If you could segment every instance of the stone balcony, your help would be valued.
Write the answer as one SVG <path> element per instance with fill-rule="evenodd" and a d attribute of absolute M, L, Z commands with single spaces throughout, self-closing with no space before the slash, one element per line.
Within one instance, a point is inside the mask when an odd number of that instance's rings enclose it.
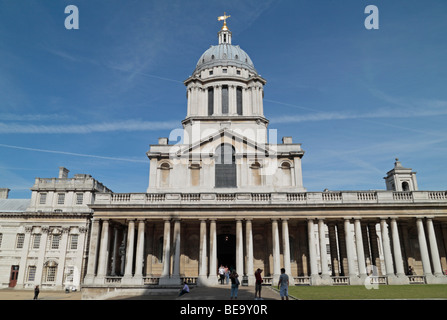
<path fill-rule="evenodd" d="M 212 192 L 206 193 L 136 193 L 101 193 L 96 195 L 94 206 L 99 205 L 104 205 L 108 206 L 113 205 L 173 205 L 192 204 L 205 205 L 210 204 L 215 205 L 221 204 L 226 205 L 230 204 L 241 205 L 263 204 L 264 205 L 288 205 L 292 204 L 299 205 L 355 205 L 383 204 L 390 205 L 429 203 L 447 204 L 447 191 L 417 191 L 405 192 L 383 191 L 331 191 L 327 192 L 302 192 L 292 193 L 288 192 L 254 193 L 239 192 L 227 193 Z"/>

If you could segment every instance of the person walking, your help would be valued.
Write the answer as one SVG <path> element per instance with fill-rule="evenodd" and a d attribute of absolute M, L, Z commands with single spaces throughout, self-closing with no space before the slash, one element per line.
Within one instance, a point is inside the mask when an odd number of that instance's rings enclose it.
<path fill-rule="evenodd" d="M 38 296 L 40 291 L 39 288 L 38 284 L 37 286 L 36 284 L 34 291 L 34 296 L 33 300 L 38 300 Z"/>
<path fill-rule="evenodd" d="M 280 294 L 281 300 L 285 300 L 283 299 L 289 300 L 288 294 L 289 278 L 287 274 L 285 272 L 285 268 L 281 268 L 281 274 L 279 278 L 278 285 L 278 289 L 280 290 Z"/>
<path fill-rule="evenodd" d="M 262 284 L 263 280 L 261 274 L 263 270 L 259 268 L 258 268 L 255 273 L 254 276 L 255 274 L 255 300 L 262 300 L 261 295 Z"/>
<path fill-rule="evenodd" d="M 224 265 L 221 265 L 218 272 L 219 274 L 219 278 L 220 284 L 224 285 L 222 284 L 224 284 L 225 274 L 225 270 L 223 266 Z"/>
<path fill-rule="evenodd" d="M 238 277 L 238 274 L 237 274 L 235 269 L 233 269 L 230 275 L 231 285 L 231 290 L 230 299 L 237 299 L 238 292 L 238 288 L 240 284 Z"/>

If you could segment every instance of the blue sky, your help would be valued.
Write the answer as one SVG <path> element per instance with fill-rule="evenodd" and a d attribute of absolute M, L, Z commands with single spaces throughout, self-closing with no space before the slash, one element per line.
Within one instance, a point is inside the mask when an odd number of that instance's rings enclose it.
<path fill-rule="evenodd" d="M 88 173 L 116 192 L 145 192 L 148 185 L 149 162 L 145 154 L 149 146 L 180 126 L 186 114 L 186 91 L 183 81 L 191 75 L 200 56 L 211 45 L 217 44 L 217 34 L 222 24 L 216 20 L 224 11 L 231 15 L 228 25 L 233 34 L 233 44 L 237 44 L 249 54 L 257 70 L 266 80 L 264 103 L 265 116 L 270 120 L 269 128 L 278 130 L 278 137 L 291 136 L 306 152 L 302 162 L 304 186 L 310 191 L 385 189 L 384 177 L 397 156 L 404 166 L 416 170 L 420 190 L 447 190 L 447 25 L 447 2 L 443 0 L 364 1 L 360 0 L 209 1 L 137 0 L 20 0 L 0 0 L 0 187 L 11 188 L 10 198 L 28 198 L 35 177 L 57 177 L 59 165 L 67 167 L 71 174 Z M 79 10 L 80 30 L 67 30 L 64 25 L 66 5 L 76 5 Z M 379 30 L 366 30 L 364 8 L 371 3 L 379 8 Z"/>

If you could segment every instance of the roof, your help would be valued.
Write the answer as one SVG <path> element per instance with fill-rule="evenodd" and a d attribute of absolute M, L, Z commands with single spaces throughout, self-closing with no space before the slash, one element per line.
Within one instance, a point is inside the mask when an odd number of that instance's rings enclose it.
<path fill-rule="evenodd" d="M 30 203 L 30 199 L 0 199 L 0 212 L 25 212 Z"/>
<path fill-rule="evenodd" d="M 223 43 L 218 45 L 212 46 L 207 50 L 203 53 L 198 62 L 196 67 L 195 72 L 201 71 L 203 69 L 207 68 L 211 68 L 215 66 L 232 66 L 244 68 L 249 70 L 257 74 L 256 70 L 252 61 L 246 52 L 237 45 L 232 45 L 227 43 Z"/>

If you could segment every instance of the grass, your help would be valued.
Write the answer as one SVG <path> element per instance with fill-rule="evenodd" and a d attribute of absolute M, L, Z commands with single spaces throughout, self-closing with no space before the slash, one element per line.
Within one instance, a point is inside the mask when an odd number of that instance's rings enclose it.
<path fill-rule="evenodd" d="M 368 289 L 363 286 L 293 286 L 289 287 L 289 295 L 293 296 L 299 299 L 306 300 L 341 300 L 364 299 L 447 299 L 447 285 L 387 285 L 381 285 L 376 289 Z"/>

